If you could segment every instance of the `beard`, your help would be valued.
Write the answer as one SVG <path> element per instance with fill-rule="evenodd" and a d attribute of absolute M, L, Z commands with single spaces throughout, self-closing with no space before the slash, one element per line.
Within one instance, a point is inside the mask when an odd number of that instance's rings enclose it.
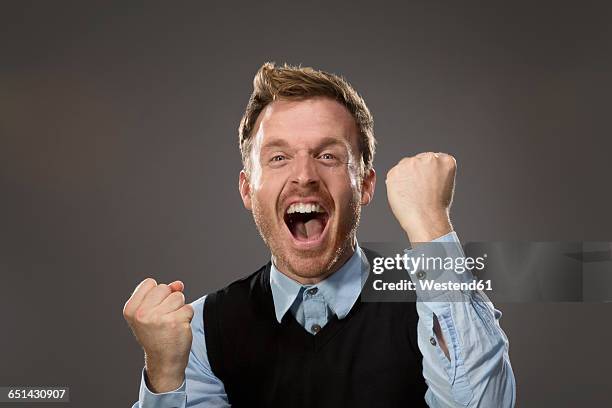
<path fill-rule="evenodd" d="M 293 278 L 311 279 L 316 278 L 323 279 L 337 270 L 349 259 L 353 252 L 356 234 L 361 215 L 360 192 L 354 192 L 346 204 L 333 213 L 333 218 L 327 222 L 331 223 L 325 239 L 325 245 L 315 249 L 299 250 L 293 247 L 285 235 L 287 232 L 284 220 L 278 218 L 278 211 L 265 202 L 260 202 L 252 195 L 252 212 L 255 223 L 261 237 L 270 250 L 276 267 L 282 272 Z"/>

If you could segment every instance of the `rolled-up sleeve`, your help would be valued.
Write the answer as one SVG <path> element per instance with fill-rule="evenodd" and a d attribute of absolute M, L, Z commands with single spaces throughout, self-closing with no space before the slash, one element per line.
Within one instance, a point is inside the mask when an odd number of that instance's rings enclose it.
<path fill-rule="evenodd" d="M 515 403 L 515 381 L 508 354 L 509 342 L 499 323 L 501 312 L 496 309 L 482 290 L 439 290 L 434 292 L 423 290 L 419 281 L 428 280 L 436 282 L 466 283 L 473 280 L 473 276 L 469 269 L 460 274 L 451 269 L 437 269 L 416 272 L 409 274 L 417 293 L 417 311 L 419 316 L 418 331 L 418 342 L 423 358 L 423 374 L 428 386 L 426 401 L 430 407 L 494 407 L 498 408 L 513 407 Z M 426 257 L 430 256 L 457 259 L 465 257 L 458 238 L 454 231 L 433 241 L 434 246 L 424 245 L 418 248 L 418 256 Z M 434 318 L 438 321 L 450 358 L 445 355 L 434 332 Z M 416 256 L 417 249 L 405 251 L 410 256 Z"/>

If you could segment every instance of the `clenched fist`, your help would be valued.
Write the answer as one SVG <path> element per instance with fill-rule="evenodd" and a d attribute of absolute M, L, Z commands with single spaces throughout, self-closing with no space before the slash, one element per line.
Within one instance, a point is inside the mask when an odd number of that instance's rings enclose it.
<path fill-rule="evenodd" d="M 452 201 L 456 169 L 456 161 L 452 156 L 442 153 L 427 152 L 403 159 L 388 172 L 386 181 L 388 200 L 392 211 L 412 243 L 427 242 L 453 231 L 449 216 L 449 212 Z"/>
<path fill-rule="evenodd" d="M 165 392 L 174 390 L 182 384 L 191 346 L 192 336 L 190 323 L 194 313 L 191 305 L 185 304 L 185 298 L 183 292 L 184 286 L 182 282 L 176 281 L 168 285 L 164 284 L 158 284 L 153 278 L 147 278 L 137 286 L 132 295 L 126 303 L 123 312 L 124 316 L 145 353 L 146 371 L 150 389 L 154 392 Z"/>

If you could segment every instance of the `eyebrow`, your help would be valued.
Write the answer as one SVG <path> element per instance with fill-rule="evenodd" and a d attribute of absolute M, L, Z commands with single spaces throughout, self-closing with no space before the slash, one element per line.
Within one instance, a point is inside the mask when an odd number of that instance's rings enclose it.
<path fill-rule="evenodd" d="M 266 142 L 266 143 L 262 145 L 261 150 L 274 148 L 277 147 L 287 147 L 290 145 L 285 140 L 281 139 L 273 139 Z"/>
<path fill-rule="evenodd" d="M 266 150 L 274 148 L 279 147 L 279 148 L 290 147 L 290 143 L 283 139 L 276 138 L 268 141 L 261 147 L 261 150 Z M 316 148 L 320 149 L 334 145 L 339 145 L 344 147 L 346 146 L 346 142 L 330 136 L 327 136 L 322 139 Z"/>

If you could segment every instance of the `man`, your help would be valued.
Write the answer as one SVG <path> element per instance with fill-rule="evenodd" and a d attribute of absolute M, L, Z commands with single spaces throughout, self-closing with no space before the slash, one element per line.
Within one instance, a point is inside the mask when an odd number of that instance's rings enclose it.
<path fill-rule="evenodd" d="M 239 174 L 239 189 L 245 207 L 251 212 L 260 233 L 271 252 L 271 261 L 252 275 L 186 306 L 181 281 L 161 285 L 151 278 L 142 281 L 125 305 L 124 314 L 145 354 L 140 396 L 134 407 L 313 406 L 324 407 L 351 406 L 514 407 L 515 383 L 508 356 L 508 341 L 498 323 L 500 315 L 479 291 L 462 293 L 463 300 L 409 303 L 363 302 L 359 299 L 370 268 L 371 253 L 359 247 L 356 237 L 361 208 L 371 202 L 375 189 L 373 118 L 361 97 L 340 77 L 314 69 L 266 64 L 256 73 L 253 92 L 238 131 L 244 168 Z M 402 160 L 386 174 L 387 196 L 393 213 L 412 243 L 447 242 L 452 253 L 463 255 L 449 218 L 456 167 L 455 159 L 447 154 L 426 152 Z"/>

